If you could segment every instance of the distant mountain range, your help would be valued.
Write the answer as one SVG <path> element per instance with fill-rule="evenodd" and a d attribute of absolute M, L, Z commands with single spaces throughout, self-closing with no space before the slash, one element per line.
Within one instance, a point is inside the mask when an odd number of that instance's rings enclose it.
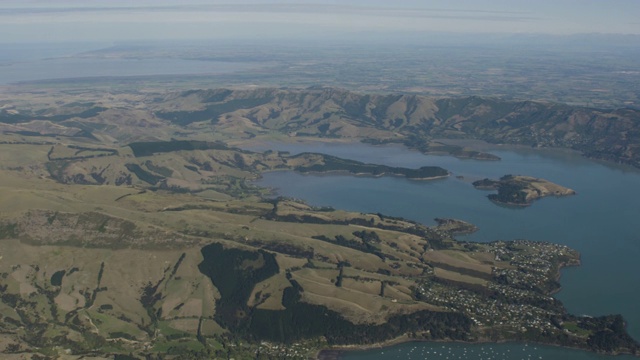
<path fill-rule="evenodd" d="M 223 140 L 255 137 L 275 131 L 297 137 L 356 138 L 376 143 L 397 142 L 427 152 L 436 150 L 431 140 L 444 138 L 479 139 L 494 143 L 517 144 L 535 147 L 559 147 L 577 150 L 586 156 L 640 167 L 640 111 L 632 109 L 597 109 L 534 101 L 506 101 L 493 98 L 470 97 L 460 98 L 436 98 L 414 95 L 384 94 L 361 94 L 333 88 L 310 88 L 305 90 L 271 89 L 232 90 L 228 89 L 186 91 L 181 93 L 132 95 L 135 100 L 113 104 L 101 99 L 94 102 L 76 103 L 33 109 L 15 109 L 6 106 L 0 110 L 0 130 L 25 135 L 79 136 L 100 139 L 106 136 L 120 142 L 180 139 L 193 139 L 193 133 L 204 137 L 210 135 Z"/>
<path fill-rule="evenodd" d="M 245 131 L 269 129 L 288 132 L 293 135 L 307 135 L 331 137 L 345 137 L 362 136 L 383 141 L 394 141 L 418 148 L 428 139 L 447 138 L 473 138 L 495 143 L 519 144 L 535 147 L 562 147 L 577 150 L 589 157 L 640 166 L 640 111 L 631 109 L 606 110 L 532 101 L 506 101 L 490 98 L 471 97 L 463 98 L 432 98 L 414 95 L 368 95 L 333 89 L 321 89 L 293 90 L 260 89 L 256 90 L 208 90 L 180 93 L 161 100 L 155 114 L 159 117 L 181 125 L 210 120 L 214 126 L 223 128 L 238 127 Z M 198 110 L 189 107 L 198 104 Z"/>

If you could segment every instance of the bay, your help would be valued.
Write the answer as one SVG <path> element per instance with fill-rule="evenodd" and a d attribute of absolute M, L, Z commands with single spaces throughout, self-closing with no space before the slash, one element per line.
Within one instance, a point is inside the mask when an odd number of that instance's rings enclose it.
<path fill-rule="evenodd" d="M 400 216 L 430 225 L 435 217 L 448 217 L 461 219 L 477 225 L 481 230 L 463 239 L 477 241 L 524 239 L 564 244 L 579 250 L 582 255 L 582 266 L 563 270 L 561 282 L 563 289 L 555 296 L 562 301 L 571 313 L 596 316 L 620 312 L 628 322 L 628 329 L 633 338 L 640 339 L 640 313 L 637 306 L 640 301 L 639 277 L 640 267 L 640 225 L 637 220 L 640 216 L 640 172 L 633 168 L 592 161 L 573 152 L 561 150 L 540 150 L 494 146 L 488 151 L 500 157 L 501 161 L 462 160 L 449 156 L 431 156 L 412 151 L 400 146 L 374 146 L 363 144 L 267 143 L 254 146 L 254 150 L 272 149 L 294 153 L 317 152 L 373 163 L 397 166 L 414 167 L 433 165 L 441 166 L 452 172 L 452 177 L 431 181 L 415 181 L 394 177 L 371 178 L 342 175 L 303 175 L 292 172 L 274 172 L 265 174 L 258 185 L 276 188 L 279 194 L 303 199 L 313 205 L 326 206 L 361 212 L 379 212 L 393 216 Z M 517 209 L 498 206 L 486 198 L 487 193 L 473 188 L 471 182 L 485 177 L 498 178 L 506 174 L 520 174 L 544 178 L 577 191 L 577 195 L 563 198 L 547 198 L 536 201 L 531 207 Z M 569 356 L 573 350 L 550 348 L 559 357 Z M 431 344 L 419 344 L 425 349 L 436 345 Z M 509 347 L 514 344 L 496 344 Z M 384 359 L 393 357 L 372 357 Z"/>

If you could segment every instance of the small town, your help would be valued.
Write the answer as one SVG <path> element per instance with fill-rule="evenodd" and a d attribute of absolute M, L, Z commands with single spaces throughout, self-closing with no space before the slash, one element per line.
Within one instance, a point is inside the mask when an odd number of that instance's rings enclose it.
<path fill-rule="evenodd" d="M 542 332 L 547 331 L 560 331 L 551 321 L 552 316 L 562 314 L 563 309 L 561 303 L 551 297 L 551 293 L 559 289 L 555 280 L 559 274 L 560 266 L 579 265 L 579 253 L 565 246 L 554 244 L 520 240 L 511 242 L 500 241 L 488 244 L 484 251 L 495 253 L 496 260 L 508 261 L 511 269 L 493 269 L 492 277 L 493 281 L 488 282 L 484 291 L 442 285 L 436 282 L 428 281 L 422 284 L 418 290 L 421 300 L 433 304 L 442 306 L 455 312 L 461 312 L 469 316 L 478 327 L 490 327 L 507 331 L 525 332 L 531 330 Z"/>

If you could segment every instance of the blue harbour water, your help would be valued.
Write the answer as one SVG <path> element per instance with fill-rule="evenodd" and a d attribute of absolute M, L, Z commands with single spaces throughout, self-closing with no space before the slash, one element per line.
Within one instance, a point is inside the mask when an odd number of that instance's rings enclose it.
<path fill-rule="evenodd" d="M 279 194 L 304 199 L 310 204 L 363 212 L 371 212 L 403 217 L 431 225 L 435 217 L 459 218 L 477 225 L 481 230 L 463 239 L 482 242 L 496 240 L 525 239 L 565 244 L 580 251 L 582 255 L 582 266 L 562 270 L 562 290 L 555 295 L 571 313 L 592 316 L 621 313 L 627 321 L 630 334 L 640 340 L 640 211 L 640 171 L 631 168 L 592 161 L 570 151 L 532 149 L 494 146 L 487 151 L 500 157 L 501 161 L 462 160 L 449 156 L 429 156 L 398 146 L 372 146 L 364 144 L 331 144 L 317 143 L 295 144 L 269 143 L 253 146 L 257 150 L 269 148 L 293 153 L 318 152 L 373 163 L 409 167 L 436 165 L 453 172 L 450 178 L 430 181 L 414 181 L 396 177 L 356 177 L 345 175 L 303 175 L 292 172 L 274 172 L 266 174 L 257 184 L 275 188 Z M 588 359 L 611 358 L 581 351 L 550 347 L 528 345 L 526 353 L 517 352 L 524 344 L 484 344 L 484 349 L 494 351 L 491 356 L 479 356 L 478 345 L 444 344 L 448 354 L 440 356 L 442 343 L 411 343 L 384 349 L 348 353 L 344 359 L 412 359 L 455 359 L 460 358 L 531 359 Z M 487 177 L 498 178 L 506 174 L 518 174 L 540 177 L 576 190 L 577 195 L 563 198 L 544 198 L 525 208 L 500 207 L 486 199 L 487 192 L 474 189 L 470 182 Z"/>

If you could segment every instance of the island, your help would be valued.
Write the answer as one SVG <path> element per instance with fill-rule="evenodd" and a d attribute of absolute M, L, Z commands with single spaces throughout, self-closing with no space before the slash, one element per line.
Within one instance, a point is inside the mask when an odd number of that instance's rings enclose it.
<path fill-rule="evenodd" d="M 487 178 L 473 182 L 473 186 L 477 189 L 484 190 L 497 190 L 497 194 L 491 194 L 487 197 L 496 203 L 515 206 L 527 206 L 531 205 L 533 201 L 543 197 L 554 196 L 559 197 L 577 194 L 574 190 L 558 185 L 547 180 L 528 176 L 516 175 L 506 175 L 497 180 L 492 180 Z"/>

